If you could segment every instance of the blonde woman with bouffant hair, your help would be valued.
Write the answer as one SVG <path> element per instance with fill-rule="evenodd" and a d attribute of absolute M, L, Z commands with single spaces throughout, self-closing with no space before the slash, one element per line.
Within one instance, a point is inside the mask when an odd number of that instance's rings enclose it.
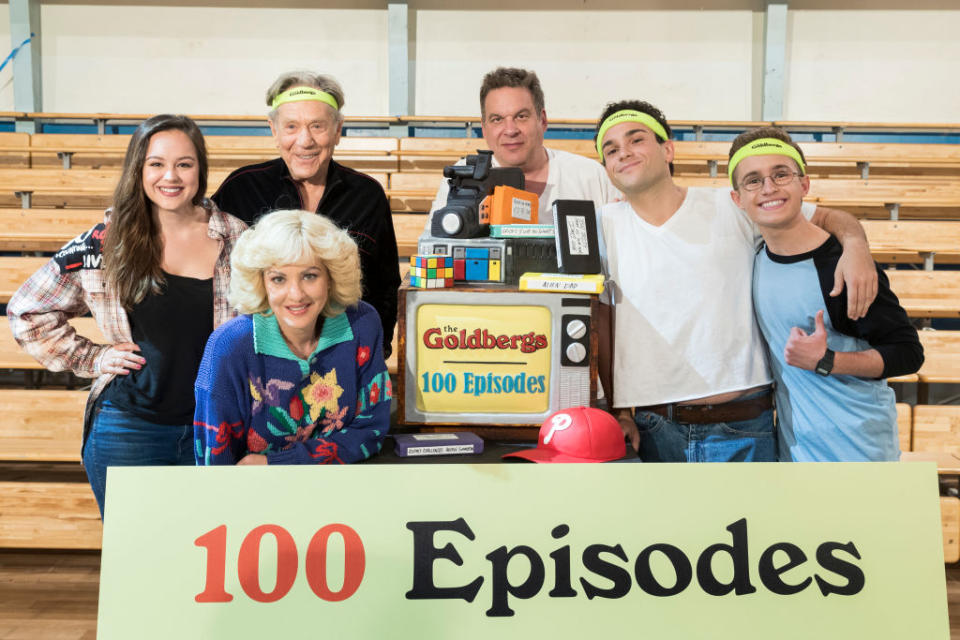
<path fill-rule="evenodd" d="M 363 460 L 378 452 L 389 428 L 392 387 L 384 359 L 382 326 L 375 308 L 360 299 L 362 290 L 358 247 L 348 234 L 323 215 L 297 210 L 285 210 L 268 213 L 240 237 L 231 257 L 233 271 L 228 299 L 242 315 L 220 327 L 210 336 L 196 381 L 195 448 L 199 465 L 340 464 Z"/>
<path fill-rule="evenodd" d="M 272 213 L 242 235 L 231 254 L 232 277 L 228 297 L 231 304 L 240 313 L 248 314 L 270 312 L 263 275 L 265 270 L 274 265 L 297 263 L 303 256 L 309 256 L 324 267 L 330 278 L 330 291 L 326 306 L 322 310 L 322 316 L 331 317 L 340 313 L 347 307 L 356 304 L 362 295 L 361 277 L 357 246 L 348 233 L 323 216 L 299 210 L 285 210 Z"/>

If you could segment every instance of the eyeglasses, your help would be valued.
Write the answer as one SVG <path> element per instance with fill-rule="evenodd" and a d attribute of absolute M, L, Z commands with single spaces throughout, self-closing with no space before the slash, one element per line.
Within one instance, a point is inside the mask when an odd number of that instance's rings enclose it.
<path fill-rule="evenodd" d="M 796 172 L 781 170 L 774 173 L 768 176 L 752 176 L 742 181 L 740 185 L 745 191 L 757 191 L 761 189 L 767 178 L 771 179 L 776 186 L 785 186 L 791 183 L 795 177 L 801 176 Z"/>

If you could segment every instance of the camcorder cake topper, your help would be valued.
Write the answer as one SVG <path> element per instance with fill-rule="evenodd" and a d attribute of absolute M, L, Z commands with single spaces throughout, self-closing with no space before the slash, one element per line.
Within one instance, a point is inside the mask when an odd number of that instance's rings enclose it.
<path fill-rule="evenodd" d="M 481 219 L 481 205 L 486 197 L 493 194 L 496 187 L 502 185 L 522 190 L 526 184 L 522 170 L 516 167 L 492 167 L 493 153 L 488 150 L 480 150 L 477 155 L 468 155 L 465 165 L 453 165 L 445 167 L 443 171 L 444 177 L 448 179 L 449 191 L 446 205 L 434 212 L 431 228 L 431 235 L 440 238 L 472 238 L 489 236 L 489 219 Z"/>
<path fill-rule="evenodd" d="M 480 149 L 477 154 L 468 156 L 464 164 L 446 166 L 443 172 L 449 187 L 446 203 L 432 212 L 429 230 L 418 241 L 418 255 L 444 255 L 453 257 L 453 282 L 477 284 L 517 284 L 522 274 L 528 272 L 553 272 L 557 270 L 557 255 L 552 223 L 547 234 L 539 223 L 539 195 L 524 190 L 525 180 L 522 170 L 516 167 L 493 167 L 493 152 Z M 515 227 L 524 231 L 516 234 L 503 231 Z"/>

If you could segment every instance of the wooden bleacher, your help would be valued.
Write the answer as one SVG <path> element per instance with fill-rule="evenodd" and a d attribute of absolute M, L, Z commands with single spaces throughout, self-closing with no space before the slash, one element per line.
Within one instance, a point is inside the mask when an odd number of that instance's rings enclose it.
<path fill-rule="evenodd" d="M 913 407 L 904 403 L 898 403 L 897 408 L 901 455 L 901 461 L 936 462 L 941 478 L 960 477 L 960 406 L 918 405 Z M 960 561 L 960 500 L 954 495 L 941 495 L 941 521 L 945 562 L 950 564 Z"/>
<path fill-rule="evenodd" d="M 818 177 L 813 181 L 810 199 L 826 206 L 842 208 L 859 215 L 876 218 L 960 218 L 960 182 L 954 179 L 960 172 L 960 145 L 928 144 L 802 143 L 814 168 L 831 178 Z M 17 134 L 5 140 L 0 137 L 0 148 L 9 148 L 12 160 L 0 164 L 0 207 L 103 207 L 108 204 L 129 136 L 70 134 Z M 485 145 L 483 138 L 406 138 L 343 136 L 334 157 L 348 165 L 372 175 L 387 189 L 394 212 L 427 212 L 445 166 Z M 211 194 L 229 171 L 245 164 L 277 157 L 273 139 L 267 136 L 207 136 L 211 168 L 210 185 Z M 726 142 L 675 141 L 678 182 L 682 184 L 725 186 Z M 545 145 L 594 158 L 593 141 L 580 139 L 546 139 Z M 66 157 L 74 168 L 69 175 L 62 167 Z M 873 167 L 873 175 L 860 170 Z M 864 181 L 861 175 L 874 176 Z"/>
<path fill-rule="evenodd" d="M 108 206 L 119 175 L 116 171 L 87 170 L 31 169 L 0 169 L 0 206 L 30 208 L 35 206 L 101 208 Z"/>
<path fill-rule="evenodd" d="M 792 131 L 802 132 L 832 132 L 842 139 L 844 133 L 864 132 L 893 134 L 908 133 L 931 133 L 938 134 L 960 132 L 960 125 L 953 123 L 899 123 L 832 121 L 806 121 L 778 120 L 770 124 Z"/>
<path fill-rule="evenodd" d="M 960 169 L 960 145 L 940 143 L 919 144 L 915 143 L 898 143 L 892 144 L 862 143 L 812 142 L 800 141 L 800 145 L 807 160 L 809 174 L 814 177 L 896 177 L 908 175 L 920 178 L 956 178 Z M 482 138 L 443 138 L 414 137 L 399 139 L 400 171 L 438 171 L 462 157 L 488 147 Z M 674 140 L 674 156 L 675 175 L 697 175 L 726 176 L 730 141 L 704 141 Z M 568 139 L 546 138 L 543 143 L 548 147 L 568 151 L 593 159 L 597 157 L 593 139 Z"/>
<path fill-rule="evenodd" d="M 939 143 L 923 144 L 900 143 L 894 144 L 868 143 L 838 143 L 822 142 L 808 143 L 800 142 L 812 174 L 816 176 L 831 176 L 837 173 L 849 173 L 839 170 L 848 168 L 862 179 L 873 177 L 898 177 L 909 175 L 915 178 L 956 178 L 960 169 L 960 145 Z"/>
<path fill-rule="evenodd" d="M 50 260 L 45 257 L 20 257 L 0 256 L 0 304 L 6 304 L 18 287 L 37 270 Z"/>
<path fill-rule="evenodd" d="M 83 412 L 88 393 L 84 391 L 59 389 L 0 389 L 0 412 L 4 416 L 2 433 L 0 431 L 0 462 L 64 462 L 79 463 Z"/>
<path fill-rule="evenodd" d="M 441 174 L 437 173 L 409 172 L 400 172 L 391 175 L 389 188 L 386 192 L 390 202 L 391 212 L 411 212 L 428 213 L 431 209 L 438 186 L 443 179 Z"/>
<path fill-rule="evenodd" d="M 52 134 L 33 134 L 30 138 L 30 155 L 33 168 L 121 169 L 130 135 Z M 210 169 L 216 171 L 230 171 L 244 165 L 261 162 L 278 157 L 275 140 L 269 136 L 218 135 L 205 137 Z M 385 172 L 398 171 L 397 138 L 377 137 L 343 136 L 335 151 L 334 159 L 360 171 Z"/>
<path fill-rule="evenodd" d="M 912 407 L 909 403 L 898 402 L 896 405 L 899 443 L 901 451 L 912 451 L 912 440 L 913 418 Z"/>
<path fill-rule="evenodd" d="M 26 168 L 30 167 L 30 155 L 29 151 L 30 141 L 30 134 L 19 132 L 0 132 L 0 168 Z"/>
<path fill-rule="evenodd" d="M 881 263 L 922 263 L 930 256 L 939 264 L 951 264 L 960 262 L 960 226 L 951 221 L 906 221 L 862 220 L 875 259 Z M 68 241 L 103 220 L 103 209 L 60 209 L 38 208 L 29 209 L 9 208 L 0 211 L 0 251 L 56 251 Z M 423 229 L 426 221 L 424 213 L 394 212 L 393 222 L 401 256 L 408 257 L 416 248 L 416 241 Z"/>
<path fill-rule="evenodd" d="M 388 137 L 375 137 L 341 136 L 340 142 L 335 149 L 334 159 L 357 170 L 375 174 L 398 171 L 398 142 L 396 138 Z M 223 168 L 231 170 L 247 164 L 262 162 L 279 156 L 274 138 L 266 136 L 206 136 L 208 157 L 211 167 Z M 382 184 L 386 185 L 385 179 Z"/>
<path fill-rule="evenodd" d="M 960 406 L 918 405 L 913 408 L 912 451 L 940 452 L 960 455 Z"/>
<path fill-rule="evenodd" d="M 110 169 L 122 167 L 123 161 L 130 138 L 129 135 L 50 134 L 32 134 L 30 142 L 31 164 L 32 168 L 46 168 Z"/>
<path fill-rule="evenodd" d="M 0 394 L 0 411 L 5 416 L 0 425 L 0 464 L 4 464 L 4 479 L 0 484 L 0 547 L 7 548 L 73 549 L 99 549 L 101 544 L 101 525 L 97 505 L 80 464 L 80 451 L 83 412 L 88 392 L 60 389 L 1 389 Z"/>
<path fill-rule="evenodd" d="M 0 252 L 55 252 L 70 240 L 103 220 L 103 209 L 58 209 L 38 208 L 34 209 L 0 209 Z M 395 213 L 392 217 L 400 256 L 408 257 L 416 251 L 417 238 L 424 229 L 426 215 L 411 213 Z M 0 280 L 12 281 L 25 271 L 21 269 L 17 275 L 4 276 L 0 266 Z"/>
<path fill-rule="evenodd" d="M 398 171 L 402 173 L 419 172 L 429 172 L 439 178 L 444 167 L 454 163 L 460 158 L 467 155 L 476 153 L 477 149 L 489 149 L 483 138 L 445 138 L 409 137 L 399 139 L 398 155 L 399 161 Z"/>
<path fill-rule="evenodd" d="M 814 179 L 840 177 L 866 179 L 910 176 L 914 179 L 952 179 L 960 173 L 960 145 L 939 143 L 921 144 L 898 143 L 894 144 L 863 143 L 809 142 L 800 141 L 799 144 L 807 161 L 807 173 Z M 693 174 L 726 175 L 730 141 L 674 141 L 676 175 Z M 583 155 L 596 157 L 591 140 L 590 146 L 582 151 Z"/>
<path fill-rule="evenodd" d="M 921 383 L 960 383 L 960 331 L 934 330 L 921 330 L 919 334 L 921 343 L 924 348 L 925 361 L 917 374 Z"/>
<path fill-rule="evenodd" d="M 940 496 L 941 518 L 944 558 L 945 563 L 956 563 L 960 558 L 960 499 L 954 496 Z"/>
<path fill-rule="evenodd" d="M 102 528 L 95 499 L 79 463 L 83 412 L 88 392 L 63 389 L 0 389 L 0 412 L 5 417 L 0 423 L 0 464 L 4 465 L 3 479 L 0 484 L 0 548 L 69 549 L 100 549 Z M 0 368 L 29 371 L 43 369 L 41 365 L 18 348 L 4 316 L 0 330 Z M 80 333 L 100 342 L 104 340 L 90 317 L 70 321 Z"/>
<path fill-rule="evenodd" d="M 55 252 L 70 240 L 103 220 L 104 213 L 103 209 L 14 209 L 0 209 L 0 252 Z"/>
<path fill-rule="evenodd" d="M 886 273 L 890 281 L 891 289 L 898 297 L 901 305 L 911 318 L 960 318 L 960 271 L 924 270 L 887 270 Z"/>
<path fill-rule="evenodd" d="M 118 169 L 0 169 L 0 207 L 29 209 L 34 207 L 57 208 L 106 208 L 111 202 L 113 192 L 120 175 Z M 228 174 L 228 170 L 211 171 L 208 175 L 208 195 L 213 194 Z M 366 172 L 386 188 L 388 183 L 388 173 Z"/>
<path fill-rule="evenodd" d="M 0 548 L 61 549 L 97 549 L 101 547 L 102 527 L 96 502 L 89 485 L 81 481 L 74 482 L 40 481 L 25 480 L 21 481 L 0 481 L 0 511 L 4 516 L 0 521 Z"/>
<path fill-rule="evenodd" d="M 917 373 L 891 378 L 888 382 L 896 382 L 917 383 L 917 404 L 928 404 L 929 396 L 929 388 L 931 384 L 960 384 L 960 331 L 948 330 L 935 330 L 927 328 L 919 331 L 919 338 L 924 350 L 924 362 Z"/>
<path fill-rule="evenodd" d="M 954 221 L 930 221 L 920 220 L 900 221 L 878 220 L 861 220 L 869 242 L 871 250 L 876 260 L 881 263 L 922 263 L 930 270 L 934 264 L 953 264 L 960 263 L 960 226 Z"/>
<path fill-rule="evenodd" d="M 807 200 L 823 206 L 847 210 L 856 216 L 884 219 L 915 218 L 960 219 L 960 181 L 952 182 L 919 183 L 908 180 L 866 180 L 839 178 L 813 181 Z M 387 193 L 391 203 L 391 209 L 396 212 L 428 212 L 441 178 L 438 174 L 430 173 L 399 172 L 391 175 Z M 726 187 L 730 185 L 725 178 L 712 178 L 708 176 L 676 176 L 677 185 L 692 186 Z"/>
<path fill-rule="evenodd" d="M 113 193 L 120 174 L 117 169 L 57 169 L 31 168 L 27 169 L 0 169 L 0 207 L 29 209 L 34 207 L 104 209 L 111 203 Z M 213 192 L 228 173 L 211 171 L 208 178 L 209 192 Z"/>
<path fill-rule="evenodd" d="M 845 210 L 855 215 L 874 218 L 925 218 L 960 219 L 960 181 L 920 182 L 910 179 L 877 179 L 865 180 L 832 178 L 812 180 L 809 199 L 821 205 Z"/>
<path fill-rule="evenodd" d="M 422 214 L 408 213 L 393 213 L 392 218 L 398 249 L 398 253 L 401 259 L 401 263 L 405 262 L 404 258 L 408 258 L 417 253 L 417 241 L 425 227 L 427 216 Z"/>

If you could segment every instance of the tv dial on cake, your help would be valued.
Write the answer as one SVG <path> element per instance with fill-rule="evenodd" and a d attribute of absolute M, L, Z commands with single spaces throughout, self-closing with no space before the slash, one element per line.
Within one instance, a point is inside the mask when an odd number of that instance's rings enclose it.
<path fill-rule="evenodd" d="M 586 325 L 582 320 L 574 319 L 567 323 L 565 330 L 568 336 L 573 339 L 581 339 L 586 333 Z"/>
<path fill-rule="evenodd" d="M 566 347 L 565 353 L 567 357 L 571 362 L 578 363 L 583 361 L 587 355 L 586 348 L 581 343 L 572 343 Z"/>

